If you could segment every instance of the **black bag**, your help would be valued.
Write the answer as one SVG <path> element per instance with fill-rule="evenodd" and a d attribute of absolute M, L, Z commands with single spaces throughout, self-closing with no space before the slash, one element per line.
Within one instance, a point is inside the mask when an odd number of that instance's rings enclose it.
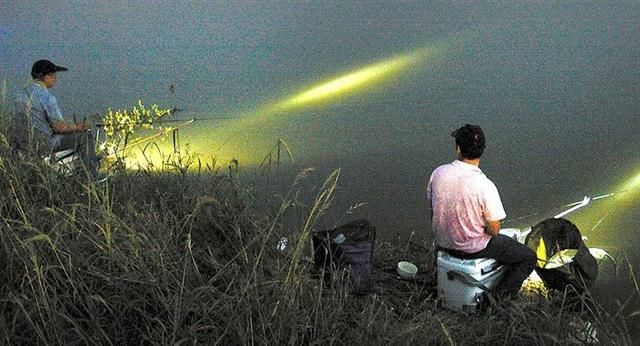
<path fill-rule="evenodd" d="M 535 270 L 548 288 L 560 290 L 564 290 L 569 285 L 573 286 L 579 293 L 591 287 L 597 278 L 598 270 L 598 264 L 583 241 L 579 229 L 568 220 L 551 218 L 536 224 L 525 240 L 525 244 L 538 253 L 538 263 Z M 573 249 L 578 250 L 571 262 L 554 269 L 543 269 L 544 262 L 559 252 L 567 249 Z"/>
<path fill-rule="evenodd" d="M 314 264 L 317 271 L 324 274 L 323 279 L 325 283 L 331 283 L 333 274 L 337 270 L 347 270 L 352 294 L 366 294 L 372 291 L 374 286 L 373 273 L 373 255 L 376 231 L 374 226 L 368 220 L 360 219 L 351 222 L 331 230 L 316 231 L 312 235 L 312 241 L 314 252 Z"/>

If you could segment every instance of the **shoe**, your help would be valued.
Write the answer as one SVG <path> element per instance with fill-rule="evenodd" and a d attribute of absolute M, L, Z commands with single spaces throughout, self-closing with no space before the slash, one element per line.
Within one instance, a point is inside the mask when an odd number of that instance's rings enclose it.
<path fill-rule="evenodd" d="M 99 184 L 103 183 L 107 181 L 109 177 L 109 175 L 97 173 L 98 174 L 94 174 L 91 180 L 95 183 Z"/>
<path fill-rule="evenodd" d="M 507 321 L 510 319 L 509 311 L 514 305 L 510 297 L 500 296 L 495 296 L 495 292 L 491 293 L 484 291 L 479 299 L 477 307 L 477 313 L 481 315 L 497 315 L 501 319 Z"/>
<path fill-rule="evenodd" d="M 485 291 L 483 291 L 481 295 L 477 298 L 478 303 L 477 304 L 477 313 L 482 315 L 487 314 L 488 314 L 490 310 L 495 304 L 495 299 L 489 292 Z"/>

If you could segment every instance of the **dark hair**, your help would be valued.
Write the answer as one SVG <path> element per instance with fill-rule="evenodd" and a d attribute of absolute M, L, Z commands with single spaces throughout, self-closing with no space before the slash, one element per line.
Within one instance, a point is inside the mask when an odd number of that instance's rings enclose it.
<path fill-rule="evenodd" d="M 462 127 L 452 132 L 450 136 L 455 137 L 456 144 L 460 149 L 462 157 L 466 159 L 475 159 L 481 157 L 486 146 L 486 142 L 484 134 L 482 130 L 479 126 L 467 124 Z"/>

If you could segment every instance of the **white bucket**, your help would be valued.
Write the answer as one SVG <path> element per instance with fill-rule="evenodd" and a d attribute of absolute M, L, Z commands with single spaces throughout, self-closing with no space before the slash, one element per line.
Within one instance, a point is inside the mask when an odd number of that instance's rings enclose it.
<path fill-rule="evenodd" d="M 475 313 L 485 288 L 490 289 L 494 288 L 501 280 L 505 271 L 506 267 L 499 265 L 495 260 L 490 258 L 468 259 L 462 259 L 454 257 L 443 251 L 439 251 L 437 261 L 437 289 L 439 298 L 445 308 L 455 311 L 462 311 L 470 313 Z"/>

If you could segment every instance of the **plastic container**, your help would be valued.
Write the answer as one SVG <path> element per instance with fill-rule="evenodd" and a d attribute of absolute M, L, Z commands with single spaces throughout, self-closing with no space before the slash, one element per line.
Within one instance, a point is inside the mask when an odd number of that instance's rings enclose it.
<path fill-rule="evenodd" d="M 45 157 L 44 158 L 44 162 L 58 172 L 67 176 L 71 176 L 76 171 L 82 168 L 82 161 L 79 155 L 72 149 L 67 149 L 65 150 L 59 151 Z"/>
<path fill-rule="evenodd" d="M 503 276 L 506 267 L 500 265 L 493 259 L 488 258 L 472 259 L 462 259 L 454 257 L 443 251 L 439 251 L 437 261 L 437 286 L 438 296 L 444 307 L 450 310 L 472 313 L 476 313 L 478 305 L 481 301 L 483 292 L 487 289 L 492 289 L 499 283 Z"/>
<path fill-rule="evenodd" d="M 406 261 L 400 261 L 397 265 L 397 272 L 400 276 L 401 277 L 405 279 L 410 279 L 414 278 L 418 270 L 418 269 L 413 263 Z"/>
<path fill-rule="evenodd" d="M 500 229 L 500 234 L 502 234 L 511 238 L 521 243 L 524 243 L 524 239 L 522 239 L 522 233 L 520 229 L 514 228 L 504 228 Z"/>

